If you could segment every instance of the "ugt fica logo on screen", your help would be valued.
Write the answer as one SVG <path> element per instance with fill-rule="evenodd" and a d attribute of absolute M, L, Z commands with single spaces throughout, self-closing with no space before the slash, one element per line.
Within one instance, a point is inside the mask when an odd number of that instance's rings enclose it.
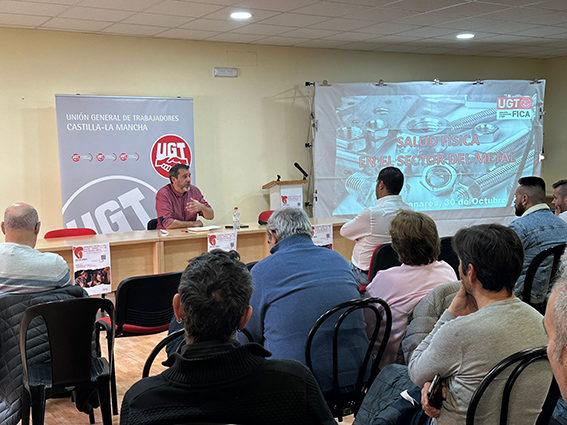
<path fill-rule="evenodd" d="M 151 159 L 152 165 L 155 171 L 164 178 L 168 178 L 170 169 L 178 163 L 184 164 L 190 167 L 192 159 L 192 154 L 188 144 L 182 137 L 175 135 L 164 135 L 157 140 L 152 147 L 151 154 Z"/>
<path fill-rule="evenodd" d="M 531 119 L 533 116 L 532 105 L 533 107 L 533 101 L 531 97 L 523 96 L 519 97 L 497 97 L 497 120 L 514 119 Z"/>

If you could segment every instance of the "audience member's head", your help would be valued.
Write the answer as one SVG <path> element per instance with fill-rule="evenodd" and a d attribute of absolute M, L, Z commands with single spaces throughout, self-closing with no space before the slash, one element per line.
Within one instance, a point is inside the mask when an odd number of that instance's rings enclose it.
<path fill-rule="evenodd" d="M 16 203 L 6 208 L 4 215 L 4 220 L 1 225 L 2 231 L 5 235 L 6 242 L 17 243 L 34 247 L 37 241 L 37 237 L 39 233 L 41 223 L 39 221 L 38 214 L 34 207 L 25 203 Z"/>
<path fill-rule="evenodd" d="M 566 211 L 567 211 L 567 179 L 563 179 L 565 180 L 560 180 L 552 184 L 553 190 L 553 197 L 552 204 L 555 206 L 557 215 Z"/>
<path fill-rule="evenodd" d="M 186 165 L 181 163 L 176 163 L 169 171 L 169 178 L 171 183 L 174 183 L 173 178 L 177 179 L 181 170 L 189 170 L 189 166 Z"/>
<path fill-rule="evenodd" d="M 483 224 L 460 229 L 453 237 L 452 245 L 460 260 L 460 270 L 461 276 L 467 273 L 470 267 L 474 267 L 477 278 L 481 283 L 484 290 L 492 292 L 499 292 L 505 289 L 510 296 L 515 284 L 522 271 L 524 256 L 523 245 L 515 231 L 508 227 L 498 224 Z"/>
<path fill-rule="evenodd" d="M 226 252 L 219 250 L 213 250 L 190 260 L 188 265 L 182 275 L 178 291 L 173 300 L 175 314 L 178 320 L 183 320 L 187 343 L 194 343 L 210 341 L 226 341 L 232 338 L 236 330 L 244 329 L 252 311 L 249 303 L 253 290 L 251 277 L 245 265 L 239 261 L 240 257 L 236 251 Z"/>
<path fill-rule="evenodd" d="M 516 190 L 514 203 L 516 216 L 522 216 L 526 210 L 535 205 L 545 202 L 545 182 L 542 178 L 535 176 L 531 176 L 527 177 L 523 177 L 518 180 L 519 185 Z"/>
<path fill-rule="evenodd" d="M 288 237 L 296 235 L 304 235 L 312 237 L 312 226 L 308 216 L 303 209 L 291 207 L 284 207 L 274 211 L 267 223 L 266 228 L 268 235 L 269 241 L 274 244 Z"/>
<path fill-rule="evenodd" d="M 392 248 L 398 254 L 399 260 L 403 264 L 415 266 L 430 264 L 438 259 L 440 252 L 440 241 L 435 222 L 428 216 L 422 213 L 409 210 L 400 210 L 392 221 L 389 228 L 392 241 Z"/>
<path fill-rule="evenodd" d="M 550 363 L 557 382 L 561 390 L 564 400 L 567 396 L 567 275 L 565 271 L 556 284 L 549 298 L 546 311 L 544 323 L 549 339 L 547 350 Z"/>
<path fill-rule="evenodd" d="M 404 176 L 402 172 L 399 168 L 393 167 L 387 167 L 380 170 L 378 175 L 376 183 L 376 197 L 379 199 L 384 196 L 391 195 L 398 195 L 401 191 L 403 186 L 404 180 Z"/>

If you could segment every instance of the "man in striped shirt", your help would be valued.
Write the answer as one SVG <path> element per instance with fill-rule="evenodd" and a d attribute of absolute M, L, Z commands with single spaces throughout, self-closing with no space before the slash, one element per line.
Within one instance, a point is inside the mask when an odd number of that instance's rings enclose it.
<path fill-rule="evenodd" d="M 53 253 L 43 253 L 34 249 L 40 229 L 41 223 L 38 218 L 38 214 L 34 207 L 25 203 L 17 203 L 8 207 L 5 211 L 1 229 L 5 236 L 5 243 L 0 243 L 0 293 L 24 293 L 41 292 L 66 286 L 72 284 L 68 266 L 61 256 Z"/>

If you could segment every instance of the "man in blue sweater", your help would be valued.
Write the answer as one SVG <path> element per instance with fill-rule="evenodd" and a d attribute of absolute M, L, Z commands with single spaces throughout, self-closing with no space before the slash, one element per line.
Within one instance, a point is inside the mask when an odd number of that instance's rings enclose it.
<path fill-rule="evenodd" d="M 272 353 L 274 359 L 293 359 L 305 363 L 305 344 L 310 330 L 318 318 L 337 304 L 359 297 L 358 288 L 348 263 L 339 253 L 325 248 L 315 246 L 312 241 L 312 228 L 307 214 L 301 209 L 287 207 L 274 211 L 266 226 L 272 255 L 255 265 L 251 271 L 254 289 L 250 304 L 253 308 L 252 316 L 246 328 L 252 335 L 254 341 L 261 344 Z M 339 342 L 339 387 L 346 387 L 354 384 L 368 344 L 362 311 L 350 315 L 342 327 Z M 315 376 L 323 392 L 332 389 L 332 361 L 331 340 L 335 320 L 328 320 L 318 331 L 312 346 L 312 359 Z"/>

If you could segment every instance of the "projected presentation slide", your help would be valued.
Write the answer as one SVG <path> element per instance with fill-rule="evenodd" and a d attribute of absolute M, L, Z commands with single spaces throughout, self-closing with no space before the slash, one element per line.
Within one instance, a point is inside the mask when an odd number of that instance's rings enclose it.
<path fill-rule="evenodd" d="M 430 82 L 399 83 L 383 85 L 365 83 L 316 85 L 315 92 L 316 133 L 314 143 L 314 162 L 316 195 L 315 216 L 346 216 L 358 214 L 363 208 L 374 205 L 376 177 L 380 169 L 389 166 L 399 167 L 405 175 L 405 184 L 401 195 L 415 210 L 440 214 L 441 218 L 455 219 L 461 217 L 503 216 L 513 214 L 512 203 L 518 178 L 527 175 L 539 175 L 543 133 L 541 115 L 545 82 L 515 81 L 487 81 L 482 84 L 467 82 L 445 82 L 441 84 Z"/>

